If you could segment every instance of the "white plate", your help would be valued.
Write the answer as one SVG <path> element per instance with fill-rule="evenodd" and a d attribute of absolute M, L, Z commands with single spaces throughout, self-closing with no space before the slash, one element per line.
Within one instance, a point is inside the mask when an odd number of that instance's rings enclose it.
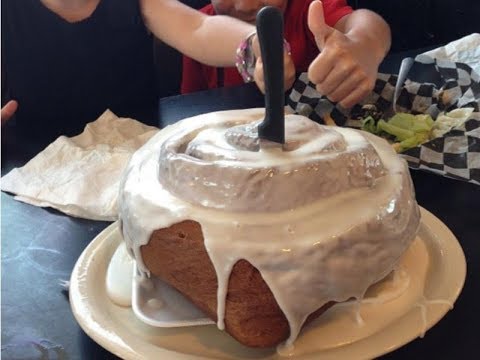
<path fill-rule="evenodd" d="M 133 276 L 132 283 L 132 295 L 131 297 L 132 309 L 135 315 L 146 324 L 156 327 L 163 327 L 170 328 L 209 325 L 216 323 L 208 317 L 177 290 L 156 277 L 152 277 L 149 279 L 142 279 L 139 274 L 135 265 L 134 272 L 137 276 Z M 149 305 L 153 300 L 153 306 Z"/>
<path fill-rule="evenodd" d="M 246 348 L 212 325 L 170 329 L 152 327 L 137 319 L 130 307 L 120 307 L 111 302 L 107 295 L 104 281 L 109 263 L 121 240 L 117 224 L 114 223 L 97 236 L 84 251 L 75 265 L 71 278 L 70 291 L 70 301 L 73 313 L 80 325 L 89 336 L 109 351 L 125 359 L 143 359 L 164 358 L 187 359 L 235 358 L 252 359 L 272 359 L 280 357 L 273 349 L 258 350 Z M 394 350 L 419 336 L 438 322 L 450 310 L 447 305 L 439 303 L 431 303 L 424 308 L 425 321 L 422 326 L 422 312 L 419 306 L 412 306 L 393 322 L 385 324 L 382 329 L 363 339 L 352 342 L 347 339 L 344 343 L 328 349 L 318 350 L 316 346 L 309 346 L 315 342 L 315 332 L 317 328 L 329 329 L 329 321 L 309 327 L 299 339 L 298 352 L 303 355 L 293 357 L 300 359 L 334 359 L 373 358 Z M 453 303 L 461 292 L 466 274 L 466 264 L 463 252 L 456 238 L 442 222 L 425 209 L 421 209 L 422 219 L 419 237 L 428 251 L 429 263 L 425 281 L 424 296 L 429 299 L 443 299 Z M 384 305 L 377 305 L 371 309 L 371 314 L 381 314 Z"/>

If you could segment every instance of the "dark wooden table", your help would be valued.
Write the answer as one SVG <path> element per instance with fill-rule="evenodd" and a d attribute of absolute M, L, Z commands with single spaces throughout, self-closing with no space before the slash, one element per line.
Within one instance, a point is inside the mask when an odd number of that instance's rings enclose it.
<path fill-rule="evenodd" d="M 98 345 L 85 334 L 76 322 L 71 312 L 67 294 L 60 289 L 59 281 L 68 279 L 76 260 L 92 239 L 110 223 L 72 218 L 54 210 L 39 208 L 15 201 L 10 194 L 1 193 L 2 280 L 2 339 L 2 359 L 115 359 L 116 357 Z M 480 322 L 480 312 L 476 310 L 480 296 L 480 200 L 480 186 L 475 185 L 421 171 L 411 171 L 419 204 L 441 219 L 455 234 L 463 248 L 467 261 L 467 277 L 464 289 L 453 309 L 421 339 L 416 340 L 383 357 L 387 359 L 464 359 L 475 358 L 480 348 L 477 329 Z M 165 125 L 186 117 L 211 111 L 262 106 L 263 96 L 250 84 L 239 87 L 202 92 L 185 96 L 178 96 L 162 99 L 159 103 L 159 123 Z M 38 142 L 22 142 L 22 136 L 17 134 L 2 145 L 2 175 L 14 167 L 21 166 L 43 148 L 45 141 L 39 133 Z M 382 66 L 383 72 L 395 72 L 402 58 L 409 53 L 389 57 Z"/>

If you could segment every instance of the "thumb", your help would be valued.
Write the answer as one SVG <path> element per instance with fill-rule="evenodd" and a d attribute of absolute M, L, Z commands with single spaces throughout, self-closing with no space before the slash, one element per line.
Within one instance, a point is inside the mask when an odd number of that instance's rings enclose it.
<path fill-rule="evenodd" d="M 325 22 L 323 6 L 322 2 L 317 0 L 313 0 L 309 7 L 308 18 L 308 26 L 315 38 L 316 43 L 320 50 L 324 47 L 326 40 L 329 36 L 334 30 L 332 27 L 328 26 Z"/>

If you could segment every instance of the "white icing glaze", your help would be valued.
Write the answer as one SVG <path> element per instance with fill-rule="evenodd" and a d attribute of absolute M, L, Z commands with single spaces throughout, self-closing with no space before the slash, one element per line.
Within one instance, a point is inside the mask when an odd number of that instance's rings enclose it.
<path fill-rule="evenodd" d="M 420 309 L 415 305 L 423 298 L 426 285 L 429 280 L 428 272 L 431 268 L 430 259 L 430 252 L 424 240 L 417 237 L 404 254 L 393 273 L 369 288 L 359 307 L 357 299 L 337 304 L 307 326 L 301 336 L 295 343 L 295 348 L 290 348 L 290 353 L 298 357 L 347 345 L 367 338 L 377 333 L 385 331 L 392 325 L 396 327 L 397 321 L 410 314 L 414 320 L 410 321 L 411 330 L 420 333 L 426 328 L 422 322 Z M 363 323 L 359 325 L 358 316 L 362 319 Z"/>
<path fill-rule="evenodd" d="M 453 301 L 449 300 L 439 299 L 434 300 L 430 300 L 422 296 L 419 300 L 415 305 L 416 306 L 420 309 L 422 324 L 421 332 L 419 336 L 421 338 L 423 338 L 427 330 L 427 311 L 430 305 L 439 305 L 446 306 L 450 309 L 452 309 L 454 305 Z"/>
<path fill-rule="evenodd" d="M 149 299 L 146 304 L 149 308 L 156 310 L 163 308 L 165 306 L 163 301 L 157 298 L 155 299 Z"/>
<path fill-rule="evenodd" d="M 128 307 L 126 306 L 131 306 L 132 280 L 134 265 L 134 261 L 128 253 L 127 253 L 125 244 L 123 242 L 116 250 L 112 257 L 112 259 L 109 264 L 105 281 L 106 283 L 106 290 L 109 297 L 112 301 L 118 305 Z"/>
<path fill-rule="evenodd" d="M 321 199 L 349 189 L 373 186 L 376 179 L 383 175 L 384 168 L 372 145 L 362 136 L 354 131 L 338 132 L 329 127 L 323 127 L 301 116 L 290 115 L 286 117 L 286 144 L 282 147 L 273 147 L 259 148 L 258 138 L 251 123 L 238 125 L 240 120 L 226 122 L 211 127 L 203 122 L 198 128 L 185 128 L 166 138 L 162 143 L 159 158 L 159 181 L 165 190 L 187 202 L 208 208 L 225 210 L 231 212 L 276 212 L 296 209 L 301 206 L 309 205 Z"/>
<path fill-rule="evenodd" d="M 235 124 L 252 122 L 262 117 L 259 111 L 250 110 L 207 114 L 182 121 L 161 131 L 133 156 L 122 180 L 119 201 L 123 234 L 128 247 L 135 258 L 140 271 L 148 274 L 140 255 L 140 246 L 147 244 L 153 231 L 189 219 L 200 223 L 205 239 L 204 243 L 217 274 L 218 284 L 218 327 L 222 329 L 226 294 L 231 269 L 238 260 L 245 259 L 259 270 L 289 322 L 291 333 L 286 345 L 291 345 L 296 338 L 307 316 L 329 301 L 343 302 L 351 298 L 361 299 L 369 286 L 387 275 L 413 240 L 419 226 L 419 213 L 407 167 L 386 142 L 378 137 L 350 129 L 334 128 L 343 138 L 348 148 L 362 153 L 372 145 L 380 157 L 358 170 L 359 176 L 366 174 L 373 179 L 368 186 L 355 186 L 356 174 L 350 174 L 347 179 L 351 184 L 351 188 L 311 201 L 307 199 L 306 205 L 284 210 L 257 213 L 219 210 L 215 205 L 210 209 L 208 203 L 192 204 L 167 191 L 158 179 L 159 157 L 163 146 L 174 137 L 195 133 L 197 129 L 214 128 L 225 123 Z M 246 159 L 246 164 L 236 162 L 235 167 L 290 166 L 289 172 L 293 172 L 313 155 L 320 163 L 331 162 L 332 173 L 315 174 L 321 179 L 331 177 L 331 184 L 346 180 L 335 178 L 336 159 L 343 155 L 336 151 L 318 152 L 311 149 L 324 146 L 311 139 L 304 146 L 300 145 L 294 157 L 286 152 L 259 151 L 255 162 Z M 378 168 L 378 161 L 385 171 L 368 174 Z M 247 192 L 257 183 L 244 183 Z M 275 196 L 282 198 L 287 194 L 277 192 Z M 287 190 L 294 191 L 295 184 L 290 188 L 285 184 Z"/>

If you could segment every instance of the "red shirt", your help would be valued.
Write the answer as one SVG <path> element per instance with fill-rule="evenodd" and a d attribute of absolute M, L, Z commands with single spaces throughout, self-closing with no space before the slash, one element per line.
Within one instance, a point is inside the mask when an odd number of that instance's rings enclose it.
<path fill-rule="evenodd" d="M 284 15 L 284 35 L 291 47 L 292 58 L 297 72 L 303 72 L 307 71 L 309 65 L 319 53 L 313 35 L 308 28 L 307 18 L 309 5 L 314 0 L 289 0 Z M 222 77 L 222 69 L 205 65 L 185 56 L 183 58 L 183 69 L 181 89 L 181 93 L 187 93 L 225 86 L 241 85 L 243 80 L 235 67 L 227 68 L 223 68 L 223 80 Z M 323 0 L 324 12 L 326 24 L 333 27 L 339 19 L 353 11 L 351 7 L 346 4 L 346 0 Z M 208 15 L 216 15 L 213 6 L 210 4 L 199 10 Z"/>

